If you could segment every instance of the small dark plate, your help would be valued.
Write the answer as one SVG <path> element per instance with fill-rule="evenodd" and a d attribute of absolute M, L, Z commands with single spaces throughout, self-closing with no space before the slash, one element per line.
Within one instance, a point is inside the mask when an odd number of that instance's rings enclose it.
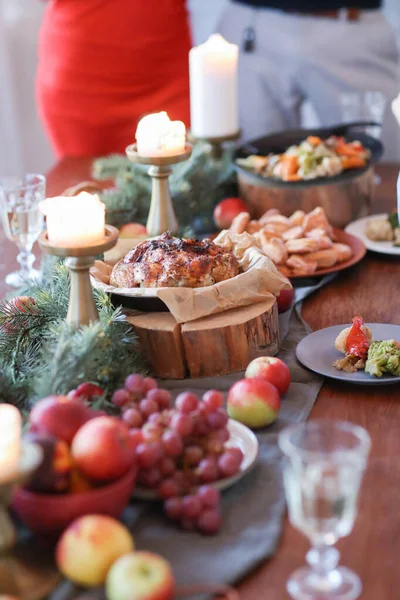
<path fill-rule="evenodd" d="M 234 157 L 234 169 L 239 173 L 244 174 L 266 187 L 300 189 L 324 185 L 348 182 L 362 174 L 379 161 L 383 153 L 383 146 L 380 141 L 364 133 L 362 129 L 369 126 L 378 126 L 376 122 L 355 122 L 353 123 L 345 124 L 322 128 L 289 130 L 262 137 L 247 143 L 239 148 Z M 297 182 L 285 182 L 274 178 L 262 176 L 236 164 L 236 158 L 245 158 L 252 154 L 266 156 L 272 153 L 283 153 L 292 145 L 298 145 L 310 135 L 325 139 L 333 135 L 342 136 L 349 142 L 357 140 L 361 142 L 364 147 L 370 151 L 370 158 L 365 167 L 356 169 L 349 169 L 338 175 Z"/>
<path fill-rule="evenodd" d="M 362 370 L 352 373 L 348 373 L 336 369 L 332 364 L 338 359 L 345 356 L 337 351 L 334 344 L 336 339 L 340 332 L 352 324 L 345 324 L 322 329 L 314 332 L 305 337 L 297 346 L 296 351 L 296 357 L 302 365 L 318 374 L 322 375 L 329 378 L 355 384 L 364 385 L 373 385 L 396 384 L 400 383 L 400 377 L 386 374 L 379 378 L 371 375 Z M 371 323 L 365 323 L 372 330 L 373 340 L 389 340 L 391 339 L 400 340 L 400 326 L 387 324 Z"/>

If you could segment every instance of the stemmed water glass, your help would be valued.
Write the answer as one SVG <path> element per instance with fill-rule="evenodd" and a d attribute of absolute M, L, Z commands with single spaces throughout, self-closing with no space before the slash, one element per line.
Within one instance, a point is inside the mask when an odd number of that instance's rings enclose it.
<path fill-rule="evenodd" d="M 382 127 L 387 101 L 385 95 L 379 91 L 371 90 L 360 92 L 355 91 L 342 93 L 340 96 L 341 109 L 344 122 L 355 122 L 360 121 L 371 122 L 375 122 L 376 125 L 365 126 L 364 131 L 368 134 L 377 139 L 381 138 Z"/>
<path fill-rule="evenodd" d="M 340 554 L 333 546 L 340 538 L 350 534 L 356 517 L 358 495 L 370 448 L 370 437 L 362 427 L 347 422 L 346 421 L 312 421 L 292 426 L 281 432 L 279 436 L 279 445 L 285 456 L 284 483 L 290 521 L 292 525 L 307 536 L 312 546 L 306 556 L 309 567 L 303 567 L 293 573 L 287 583 L 287 590 L 294 600 L 353 600 L 359 596 L 362 588 L 361 581 L 357 574 L 344 567 L 338 567 Z"/>
<path fill-rule="evenodd" d="M 38 278 L 40 273 L 32 267 L 36 257 L 32 252 L 32 247 L 44 225 L 44 218 L 38 204 L 45 198 L 46 180 L 43 175 L 33 174 L 28 174 L 21 178 L 13 177 L 0 180 L 0 215 L 6 237 L 11 241 L 16 243 L 19 249 L 19 253 L 17 259 L 20 265 L 20 270 L 7 275 L 5 280 L 8 285 L 18 287 L 30 280 Z"/>

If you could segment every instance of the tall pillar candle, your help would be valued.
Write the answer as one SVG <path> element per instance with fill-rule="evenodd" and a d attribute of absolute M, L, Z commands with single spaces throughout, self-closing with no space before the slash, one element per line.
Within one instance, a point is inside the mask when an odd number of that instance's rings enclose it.
<path fill-rule="evenodd" d="M 215 138 L 235 135 L 239 131 L 238 114 L 237 75 L 238 69 L 238 46 L 228 43 L 220 34 L 212 34 L 205 43 L 191 49 L 189 54 L 190 82 L 191 130 L 195 138 Z"/>

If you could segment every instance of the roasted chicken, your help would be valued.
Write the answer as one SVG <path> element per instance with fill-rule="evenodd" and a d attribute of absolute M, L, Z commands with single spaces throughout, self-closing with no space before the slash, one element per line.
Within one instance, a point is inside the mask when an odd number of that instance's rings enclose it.
<path fill-rule="evenodd" d="M 110 282 L 112 286 L 129 288 L 136 287 L 150 288 L 161 287 L 189 287 L 194 288 L 208 286 L 233 277 L 239 274 L 239 263 L 233 254 L 218 246 L 210 240 L 199 241 L 192 239 L 182 239 L 173 237 L 169 233 L 165 233 L 154 239 L 143 242 L 133 249 L 115 265 L 111 273 Z"/>

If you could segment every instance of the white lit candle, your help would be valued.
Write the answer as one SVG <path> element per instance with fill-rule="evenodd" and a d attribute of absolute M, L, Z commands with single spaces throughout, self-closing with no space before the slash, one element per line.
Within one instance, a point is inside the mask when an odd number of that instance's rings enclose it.
<path fill-rule="evenodd" d="M 83 247 L 92 245 L 103 241 L 105 232 L 105 206 L 96 194 L 93 195 L 86 192 L 81 192 L 77 196 L 69 197 L 65 197 L 61 196 L 47 199 L 40 204 L 40 208 L 46 216 L 48 236 L 49 241 L 52 245 L 62 247 Z"/>
<path fill-rule="evenodd" d="M 162 112 L 144 116 L 138 124 L 136 133 L 137 149 L 138 153 L 142 156 L 170 156 L 183 153 L 185 149 L 186 131 L 185 124 L 181 121 L 171 121 L 166 112 Z"/>
<path fill-rule="evenodd" d="M 191 49 L 189 54 L 190 82 L 191 130 L 195 137 L 202 138 L 222 137 L 236 134 L 239 130 L 238 115 L 237 84 L 238 58 L 238 46 L 227 42 L 220 34 L 214 34 L 203 44 Z"/>
<path fill-rule="evenodd" d="M 20 459 L 21 420 L 21 414 L 13 405 L 3 404 L 0 407 L 0 482 L 6 482 L 11 476 L 17 472 L 19 457 Z"/>

